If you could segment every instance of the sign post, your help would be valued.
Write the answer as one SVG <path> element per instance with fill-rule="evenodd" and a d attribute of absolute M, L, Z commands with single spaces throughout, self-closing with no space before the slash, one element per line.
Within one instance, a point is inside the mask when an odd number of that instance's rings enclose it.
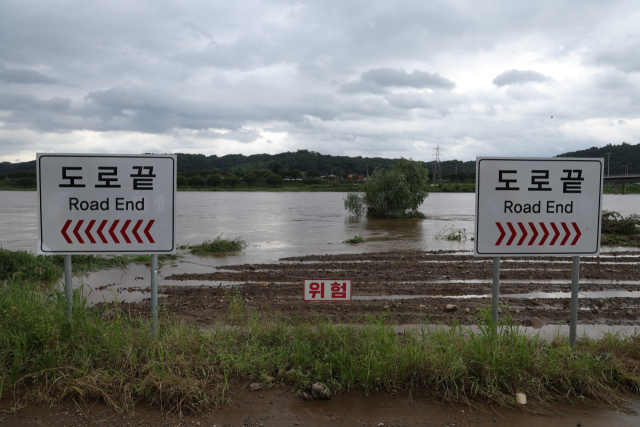
<path fill-rule="evenodd" d="M 573 256 L 572 291 L 570 338 L 571 346 L 575 345 L 577 318 L 579 271 L 579 257 L 583 255 L 598 256 L 600 248 L 600 240 L 604 159 L 582 158 L 494 158 L 478 157 L 476 161 L 476 229 L 474 248 L 474 255 L 478 257 L 493 257 L 493 275 L 492 318 L 497 323 L 497 306 L 499 294 L 499 264 L 501 256 Z"/>
<path fill-rule="evenodd" d="M 72 313 L 72 294 L 71 255 L 82 254 L 151 254 L 152 263 L 151 274 L 153 328 L 155 333 L 157 322 L 157 254 L 175 254 L 175 211 L 177 159 L 175 155 L 115 155 L 38 153 L 36 166 L 38 187 L 38 244 L 37 253 L 47 255 L 56 254 L 65 256 L 65 293 L 69 306 L 69 321 Z"/>

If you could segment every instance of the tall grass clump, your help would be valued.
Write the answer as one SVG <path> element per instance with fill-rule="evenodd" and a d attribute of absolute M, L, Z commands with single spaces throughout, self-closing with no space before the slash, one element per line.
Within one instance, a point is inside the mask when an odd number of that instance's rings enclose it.
<path fill-rule="evenodd" d="M 211 254 L 233 252 L 242 251 L 247 246 L 247 242 L 238 237 L 232 240 L 228 239 L 223 239 L 221 235 L 212 240 L 206 241 L 201 244 L 186 246 L 192 254 L 199 255 L 206 255 Z"/>
<path fill-rule="evenodd" d="M 335 325 L 319 317 L 313 322 L 280 317 L 260 318 L 244 307 L 239 293 L 226 295 L 231 301 L 228 321 L 206 331 L 162 314 L 158 336 L 152 337 L 149 320 L 128 317 L 126 309 L 89 308 L 79 291 L 74 294 L 73 323 L 66 323 L 66 301 L 60 292 L 44 290 L 24 282 L 10 281 L 0 284 L 0 375 L 1 395 L 19 400 L 32 400 L 53 404 L 63 399 L 100 397 L 119 410 L 130 411 L 140 402 L 157 404 L 175 411 L 204 411 L 225 400 L 227 391 L 235 384 L 242 385 L 271 375 L 278 383 L 295 390 L 303 390 L 316 381 L 322 381 L 335 392 L 357 389 L 420 394 L 477 406 L 492 404 L 515 406 L 514 392 L 524 392 L 533 405 L 553 401 L 598 401 L 622 407 L 626 394 L 639 392 L 640 336 L 607 336 L 597 339 L 584 338 L 578 341 L 579 352 L 572 352 L 565 337 L 549 341 L 524 335 L 508 316 L 496 329 L 487 310 L 478 319 L 480 329 L 475 332 L 458 325 L 450 328 L 422 325 L 421 329 L 399 334 L 382 318 L 369 317 L 363 326 Z M 589 355 L 594 351 L 611 353 L 612 360 L 603 361 Z"/>
<path fill-rule="evenodd" d="M 45 256 L 38 256 L 26 251 L 13 251 L 0 249 L 0 279 L 6 279 L 11 278 L 31 280 L 53 280 L 62 276 L 62 270 L 53 261 L 51 257 Z"/>

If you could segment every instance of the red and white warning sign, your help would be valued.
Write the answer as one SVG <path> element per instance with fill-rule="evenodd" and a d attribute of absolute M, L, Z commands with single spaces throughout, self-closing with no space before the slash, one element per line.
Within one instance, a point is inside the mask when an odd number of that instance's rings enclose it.
<path fill-rule="evenodd" d="M 476 256 L 530 255 L 599 255 L 604 159 L 579 158 L 476 158 L 476 227 L 474 251 Z"/>
<path fill-rule="evenodd" d="M 175 213 L 177 160 L 175 155 L 104 155 L 82 154 L 41 154 L 37 155 L 39 240 L 37 253 L 42 254 L 78 254 L 175 253 Z"/>
<path fill-rule="evenodd" d="M 338 280 L 334 279 L 330 280 L 322 279 L 304 279 L 304 301 L 351 301 L 351 280 Z"/>

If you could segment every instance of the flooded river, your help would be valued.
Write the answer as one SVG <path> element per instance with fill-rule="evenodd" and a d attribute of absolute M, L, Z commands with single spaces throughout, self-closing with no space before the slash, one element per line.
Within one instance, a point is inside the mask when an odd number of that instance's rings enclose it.
<path fill-rule="evenodd" d="M 177 244 L 193 244 L 222 235 L 228 238 L 242 237 L 249 245 L 244 252 L 235 256 L 211 258 L 207 261 L 217 265 L 268 262 L 285 257 L 312 254 L 376 252 L 391 250 L 472 250 L 472 238 L 474 231 L 474 193 L 432 193 L 419 209 L 428 216 L 428 220 L 386 220 L 349 217 L 343 206 L 344 193 L 246 192 L 179 192 L 177 211 Z M 37 243 L 36 192 L 1 192 L 0 197 L 0 244 L 7 249 L 35 250 Z M 604 195 L 604 209 L 614 210 L 626 215 L 640 212 L 640 195 Z M 468 239 L 461 242 L 436 239 L 437 233 L 445 233 L 452 229 L 466 231 Z M 360 234 L 369 242 L 363 245 L 348 245 L 341 242 Z"/>

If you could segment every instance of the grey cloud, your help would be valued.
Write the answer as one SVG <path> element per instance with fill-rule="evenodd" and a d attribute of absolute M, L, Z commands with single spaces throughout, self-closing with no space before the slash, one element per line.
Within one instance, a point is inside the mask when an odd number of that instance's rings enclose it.
<path fill-rule="evenodd" d="M 387 101 L 392 105 L 398 108 L 405 109 L 428 108 L 434 108 L 433 103 L 428 100 L 426 96 L 422 94 L 410 93 L 399 93 L 395 94 L 390 94 L 386 96 Z"/>
<path fill-rule="evenodd" d="M 0 110 L 7 110 L 16 112 L 23 111 L 42 111 L 61 112 L 69 109 L 71 102 L 69 98 L 54 97 L 48 100 L 41 100 L 32 95 L 11 93 L 0 94 Z"/>
<path fill-rule="evenodd" d="M 408 87 L 419 88 L 446 89 L 450 90 L 455 88 L 455 82 L 441 76 L 437 73 L 433 74 L 425 71 L 415 70 L 410 74 L 404 71 L 391 68 L 379 68 L 370 70 L 362 74 L 361 80 L 365 82 L 369 81 L 384 87 Z"/>
<path fill-rule="evenodd" d="M 597 88 L 606 90 L 610 90 L 623 89 L 631 86 L 631 83 L 627 75 L 619 72 L 613 72 L 609 73 L 603 73 L 595 76 L 595 84 Z"/>
<path fill-rule="evenodd" d="M 255 141 L 261 136 L 260 132 L 253 130 L 241 129 L 236 131 L 222 132 L 213 131 L 208 129 L 199 131 L 195 134 L 199 137 L 210 139 L 219 139 L 232 140 L 244 143 L 250 143 Z"/>
<path fill-rule="evenodd" d="M 342 85 L 341 91 L 347 93 L 367 92 L 374 93 L 384 93 L 388 87 L 407 87 L 419 89 L 441 89 L 450 90 L 454 89 L 456 85 L 453 81 L 441 76 L 437 73 L 430 73 L 425 71 L 415 70 L 410 74 L 401 69 L 385 68 L 378 68 L 363 72 L 359 80 Z"/>
<path fill-rule="evenodd" d="M 636 44 L 623 49 L 613 49 L 611 48 L 599 53 L 592 59 L 591 63 L 602 65 L 608 65 L 627 73 L 640 72 L 640 44 Z"/>
<path fill-rule="evenodd" d="M 6 64 L 0 62 L 0 82 L 11 84 L 50 84 L 57 83 L 58 79 L 51 78 L 38 72 L 39 71 L 24 69 L 10 69 L 6 67 Z"/>
<path fill-rule="evenodd" d="M 493 79 L 492 83 L 498 87 L 509 85 L 523 84 L 528 83 L 542 83 L 548 81 L 549 77 L 537 72 L 530 70 L 520 70 L 512 69 L 504 72 Z"/>

